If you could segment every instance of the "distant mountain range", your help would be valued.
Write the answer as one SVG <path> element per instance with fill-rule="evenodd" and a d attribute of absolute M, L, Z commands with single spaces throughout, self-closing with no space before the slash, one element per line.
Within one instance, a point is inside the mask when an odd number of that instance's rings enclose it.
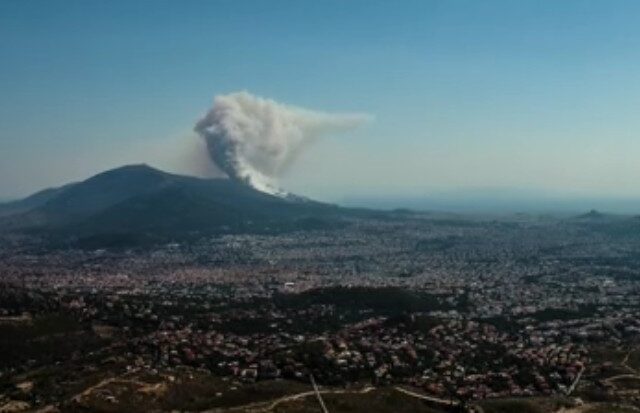
<path fill-rule="evenodd" d="M 274 232 L 296 229 L 315 228 L 336 225 L 342 215 L 354 211 L 292 195 L 282 197 L 267 194 L 228 179 L 206 179 L 171 174 L 143 165 L 131 165 L 103 172 L 84 181 L 42 191 L 18 201 L 0 204 L 0 228 L 4 230 L 36 232 L 53 235 L 59 239 L 73 239 L 90 245 L 125 243 L 179 237 L 205 233 Z"/>

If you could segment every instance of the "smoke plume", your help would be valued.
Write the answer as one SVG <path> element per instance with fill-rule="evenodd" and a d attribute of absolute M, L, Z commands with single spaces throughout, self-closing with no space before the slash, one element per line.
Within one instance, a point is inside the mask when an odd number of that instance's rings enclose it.
<path fill-rule="evenodd" d="M 360 114 L 330 114 L 303 109 L 255 96 L 245 91 L 215 97 L 213 106 L 208 112 L 195 126 L 195 131 L 205 140 L 211 160 L 232 179 L 242 182 L 262 191 L 274 194 L 282 193 L 276 186 L 277 177 L 289 166 L 303 148 L 322 135 L 349 130 L 365 122 L 370 117 Z"/>

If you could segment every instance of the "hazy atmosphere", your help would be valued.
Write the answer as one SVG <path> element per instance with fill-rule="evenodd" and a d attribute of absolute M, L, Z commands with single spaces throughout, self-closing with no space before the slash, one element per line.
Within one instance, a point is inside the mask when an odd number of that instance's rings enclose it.
<path fill-rule="evenodd" d="M 640 413 L 640 0 L 0 0 L 0 413 Z"/>
<path fill-rule="evenodd" d="M 208 176 L 215 173 L 207 154 L 207 142 L 193 127 L 206 115 L 216 97 L 239 93 L 324 116 L 322 131 L 301 139 L 305 150 L 278 147 L 277 160 L 253 159 L 261 174 L 268 173 L 270 185 L 324 201 L 384 206 L 453 207 L 480 198 L 485 205 L 512 208 L 584 209 L 592 206 L 626 210 L 640 195 L 640 117 L 640 3 L 632 1 L 599 2 L 587 1 L 406 1 L 400 8 L 388 1 L 369 1 L 273 2 L 201 1 L 178 2 L 2 1 L 0 9 L 0 199 L 23 196 L 40 189 L 86 178 L 105 169 L 129 163 L 146 163 L 170 171 Z"/>

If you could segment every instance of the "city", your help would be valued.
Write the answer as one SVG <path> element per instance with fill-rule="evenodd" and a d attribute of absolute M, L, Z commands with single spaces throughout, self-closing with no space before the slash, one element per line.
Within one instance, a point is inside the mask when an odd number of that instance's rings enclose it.
<path fill-rule="evenodd" d="M 175 242 L 151 248 L 80 250 L 52 250 L 36 238 L 9 236 L 2 244 L 2 371 L 2 403 L 6 412 L 37 408 L 73 410 L 127 411 L 127 403 L 154 404 L 159 412 L 170 407 L 172 398 L 186 398 L 189 411 L 234 407 L 247 410 L 299 391 L 308 391 L 310 374 L 324 390 L 359 392 L 396 390 L 396 397 L 416 397 L 432 409 L 481 409 L 485 401 L 545 398 L 568 405 L 606 401 L 635 404 L 640 400 L 640 319 L 639 236 L 615 232 L 618 217 L 600 217 L 599 212 L 564 218 L 525 216 L 486 218 L 396 211 L 380 219 L 353 219 L 340 229 L 294 232 L 277 235 L 225 235 L 187 244 Z M 283 401 L 276 411 L 298 411 L 294 401 Z M 199 376 L 200 387 L 188 381 Z"/>

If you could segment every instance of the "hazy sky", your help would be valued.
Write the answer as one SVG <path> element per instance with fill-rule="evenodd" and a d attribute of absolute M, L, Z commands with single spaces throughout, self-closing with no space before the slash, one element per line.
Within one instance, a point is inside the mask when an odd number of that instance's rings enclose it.
<path fill-rule="evenodd" d="M 192 129 L 198 118 L 209 109 L 214 95 L 242 90 L 290 104 L 325 111 L 365 112 L 374 115 L 376 120 L 356 130 L 319 140 L 296 161 L 281 182 L 287 189 L 327 200 L 383 195 L 418 196 L 445 191 L 519 190 L 573 196 L 639 197 L 640 189 L 640 1 L 476 1 L 339 1 L 129 1 L 58 1 L 0 0 L 0 197 L 23 195 L 37 189 L 78 179 L 126 163 L 144 162 L 179 171 L 201 168 L 202 157 L 194 156 L 202 147 Z"/>

